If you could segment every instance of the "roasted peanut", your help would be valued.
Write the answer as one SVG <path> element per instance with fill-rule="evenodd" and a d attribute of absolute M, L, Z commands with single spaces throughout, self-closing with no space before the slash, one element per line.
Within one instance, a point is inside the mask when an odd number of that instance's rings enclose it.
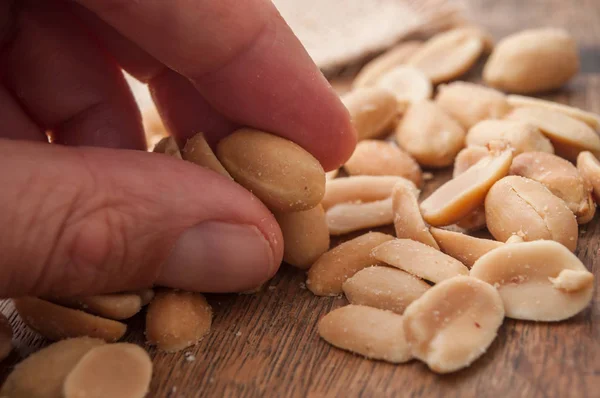
<path fill-rule="evenodd" d="M 462 174 L 446 183 L 439 188 L 421 204 L 421 212 L 425 221 L 434 226 L 450 225 L 462 219 L 483 204 L 487 193 L 491 186 L 507 174 L 512 160 L 512 152 L 508 150 L 491 152 L 486 158 L 481 160 Z"/>
<path fill-rule="evenodd" d="M 509 120 L 484 120 L 471 128 L 468 132 L 466 138 L 466 142 L 468 146 L 484 146 L 495 140 L 502 140 L 507 142 L 514 150 L 515 155 L 525 152 L 539 152 L 554 153 L 554 148 L 550 140 L 544 136 L 538 128 L 531 124 L 525 122 Z"/>
<path fill-rule="evenodd" d="M 395 96 L 388 90 L 377 87 L 369 87 L 354 90 L 342 97 L 343 102 L 350 114 L 352 122 L 357 134 L 358 140 L 374 138 L 379 136 L 394 125 L 398 114 L 398 105 Z"/>
<path fill-rule="evenodd" d="M 577 119 L 587 124 L 592 128 L 596 130 L 600 130 L 600 115 L 593 113 L 584 111 L 578 108 L 550 101 L 548 101 L 536 98 L 517 95 L 508 95 L 507 100 L 510 105 L 515 108 L 520 107 L 540 107 L 552 111 L 560 112 L 572 118 Z"/>
<path fill-rule="evenodd" d="M 179 159 L 183 159 L 178 145 L 176 141 L 173 137 L 169 136 L 161 139 L 157 142 L 152 152 L 158 153 L 162 153 Z"/>
<path fill-rule="evenodd" d="M 228 178 L 232 179 L 231 175 L 230 175 L 217 158 L 213 151 L 210 147 L 205 138 L 203 133 L 198 133 L 187 141 L 183 149 L 181 156 L 185 160 L 214 171 Z"/>
<path fill-rule="evenodd" d="M 506 37 L 497 44 L 486 64 L 483 73 L 484 81 L 491 86 L 514 93 L 532 93 L 560 88 L 579 71 L 579 61 L 578 50 L 575 42 L 566 30 L 548 28 L 526 30 Z"/>
<path fill-rule="evenodd" d="M 325 189 L 325 176 L 324 171 L 317 159 L 298 145 L 293 142 L 277 136 L 256 130 L 248 129 L 240 129 L 220 141 L 217 148 L 217 156 L 225 168 L 237 182 L 257 196 L 266 206 L 275 211 L 284 212 L 308 210 L 318 205 L 323 197 Z"/>
<path fill-rule="evenodd" d="M 590 203 L 589 199 L 592 189 L 591 185 L 584 179 L 573 164 L 557 156 L 551 154 L 540 152 L 528 152 L 515 157 L 510 168 L 510 174 L 521 176 L 540 182 L 555 195 L 564 200 L 571 211 L 575 214 L 579 221 L 582 220 L 590 219 L 589 215 L 595 214 L 595 205 Z"/>
<path fill-rule="evenodd" d="M 361 270 L 343 284 L 343 290 L 348 300 L 352 304 L 363 305 L 390 311 L 402 314 L 408 305 L 423 294 L 430 286 L 422 280 L 412 275 L 401 270 L 382 266 L 375 266 Z"/>
<path fill-rule="evenodd" d="M 392 143 L 376 140 L 365 140 L 358 143 L 353 154 L 344 166 L 349 175 L 394 176 L 400 176 L 409 179 L 418 187 L 422 185 L 422 173 L 419 164 L 409 154 Z"/>
<path fill-rule="evenodd" d="M 33 297 L 23 297 L 13 299 L 15 307 L 25 324 L 45 337 L 51 340 L 59 340 L 67 338 L 84 336 L 100 338 L 110 342 L 118 340 L 125 334 L 127 328 L 125 324 L 112 320 L 88 314 L 82 311 L 64 307 Z"/>
<path fill-rule="evenodd" d="M 464 146 L 465 132 L 461 126 L 436 104 L 431 101 L 421 101 L 410 106 L 396 130 L 396 140 L 400 146 L 416 159 L 421 165 L 433 167 L 443 167 L 451 165 L 456 155 Z"/>
<path fill-rule="evenodd" d="M 395 267 L 426 280 L 436 283 L 440 282 L 458 275 L 467 275 L 469 271 L 467 267 L 457 260 L 429 246 L 419 242 L 408 239 L 395 239 L 379 245 L 372 250 L 372 257 L 377 260 Z"/>
<path fill-rule="evenodd" d="M 395 183 L 406 181 L 413 186 L 415 195 L 418 196 L 418 189 L 408 180 L 402 177 L 396 176 L 351 176 L 353 177 L 340 178 L 327 182 L 326 187 L 326 191 L 322 201 L 322 204 L 325 210 L 337 204 L 345 203 L 360 202 L 366 203 L 386 199 L 390 197 Z"/>
<path fill-rule="evenodd" d="M 393 220 L 397 239 L 400 238 L 412 239 L 428 245 L 436 249 L 440 249 L 426 226 L 420 211 L 419 205 L 416 197 L 409 184 L 400 182 L 396 184 L 392 193 L 392 200 Z"/>
<path fill-rule="evenodd" d="M 577 168 L 580 173 L 587 182 L 592 186 L 596 201 L 600 201 L 600 163 L 596 157 L 592 153 L 585 151 L 580 153 L 577 159 Z"/>
<path fill-rule="evenodd" d="M 362 269 L 380 263 L 371 256 L 371 250 L 382 243 L 394 239 L 391 235 L 375 232 L 370 232 L 345 242 L 323 254 L 313 265 L 309 270 L 306 282 L 308 289 L 316 295 L 323 296 L 332 296 L 342 294 L 342 286 L 345 281 Z"/>
<path fill-rule="evenodd" d="M 329 208 L 326 212 L 326 218 L 328 230 L 331 235 L 340 235 L 359 230 L 392 224 L 394 217 L 392 209 L 392 198 L 388 198 L 382 200 L 364 203 L 340 203 Z"/>
<path fill-rule="evenodd" d="M 402 65 L 412 54 L 421 47 L 423 43 L 419 41 L 408 41 L 400 43 L 374 59 L 365 65 L 356 76 L 352 84 L 353 88 L 365 87 L 374 85 L 381 76 L 398 66 Z"/>
<path fill-rule="evenodd" d="M 176 352 L 199 342 L 210 330 L 212 322 L 212 309 L 202 294 L 190 292 L 178 291 L 170 289 L 165 289 L 157 292 L 155 297 L 148 307 L 146 318 L 146 337 L 149 343 L 157 346 L 159 350 L 170 352 Z"/>
<path fill-rule="evenodd" d="M 454 162 L 453 174 L 453 178 L 455 178 L 462 174 L 471 167 L 477 163 L 482 159 L 489 156 L 489 150 L 482 146 L 468 146 L 460 151 L 457 155 Z"/>
<path fill-rule="evenodd" d="M 12 350 L 12 341 L 13 333 L 12 328 L 8 320 L 4 314 L 0 313 L 0 362 L 8 356 Z"/>
<path fill-rule="evenodd" d="M 466 129 L 470 128 L 479 122 L 488 119 L 499 119 L 503 117 L 510 111 L 510 107 L 504 94 L 496 90 L 472 83 L 460 81 L 441 86 L 435 100 L 438 105 Z"/>
<path fill-rule="evenodd" d="M 339 348 L 359 354 L 371 359 L 376 359 L 394 363 L 406 362 L 411 359 L 410 350 L 404 337 L 403 322 L 402 316 L 389 311 L 358 305 L 349 305 L 337 309 L 324 316 L 320 321 L 318 327 L 320 336 L 329 343 Z"/>
<path fill-rule="evenodd" d="M 284 261 L 299 268 L 306 269 L 310 267 L 321 255 L 329 249 L 330 240 L 329 233 L 324 211 L 321 205 L 312 209 L 300 212 L 282 213 L 275 215 L 282 232 L 284 241 Z"/>
<path fill-rule="evenodd" d="M 551 241 L 536 241 L 502 246 L 487 253 L 476 262 L 471 270 L 471 276 L 486 281 L 497 288 L 503 301 L 507 317 L 518 319 L 540 321 L 560 321 L 573 316 L 585 308 L 591 302 L 593 290 L 593 276 L 576 256 L 559 243 Z"/>
<path fill-rule="evenodd" d="M 503 243 L 494 240 L 477 238 L 461 233 L 430 227 L 431 233 L 437 242 L 441 250 L 445 253 L 458 260 L 469 268 L 472 267 L 476 260 L 484 254 L 494 249 L 503 245 Z"/>
<path fill-rule="evenodd" d="M 9 375 L 0 390 L 0 396 L 14 398 L 54 398 L 63 397 L 63 387 L 66 377 L 81 359 L 86 354 L 91 350 L 104 344 L 104 340 L 86 337 L 81 337 L 64 340 L 50 345 L 33 354 L 15 366 L 14 370 Z"/>
<path fill-rule="evenodd" d="M 411 353 L 417 358 L 425 362 L 430 369 L 438 373 L 448 373 L 467 367 L 484 353 L 496 337 L 505 315 L 502 300 L 498 292 L 490 285 L 468 276 L 457 276 L 437 284 L 408 306 L 404 314 L 404 325 L 405 337 L 411 348 Z"/>
<path fill-rule="evenodd" d="M 433 93 L 433 87 L 431 81 L 423 72 L 416 68 L 411 66 L 399 66 L 383 74 L 376 82 L 376 86 L 387 90 L 393 93 L 396 98 L 398 105 L 398 109 L 400 113 L 404 112 L 410 104 L 423 100 L 430 99 Z"/>
<path fill-rule="evenodd" d="M 64 388 L 64 398 L 102 398 L 106 397 L 117 398 L 143 398 L 148 394 L 152 371 L 152 362 L 147 352 L 142 348 L 136 345 L 127 343 L 119 343 L 95 347 L 87 352 L 75 366 L 65 379 Z"/>
<path fill-rule="evenodd" d="M 499 181 L 490 189 L 485 201 L 485 207 L 488 230 L 497 240 L 505 242 L 512 234 L 518 234 L 526 241 L 544 239 L 558 241 L 574 252 L 577 245 L 578 231 L 576 219 L 563 200 L 555 196 L 542 184 L 533 180 L 518 176 L 508 176 Z"/>
<path fill-rule="evenodd" d="M 81 297 L 68 297 L 52 298 L 51 301 L 66 307 L 78 309 L 103 317 L 116 320 L 128 319 L 140 311 L 142 306 L 142 300 L 139 294 L 132 293 L 117 293 L 111 294 Z"/>

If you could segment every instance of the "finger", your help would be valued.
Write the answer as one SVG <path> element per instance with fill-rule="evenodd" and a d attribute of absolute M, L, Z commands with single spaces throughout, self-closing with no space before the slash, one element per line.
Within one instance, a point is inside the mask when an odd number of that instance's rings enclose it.
<path fill-rule="evenodd" d="M 246 190 L 213 172 L 160 154 L 137 151 L 118 151 L 96 148 L 75 148 L 0 139 L 0 158 L 4 159 L 0 175 L 0 185 L 7 188 L 0 197 L 0 224 L 12 227 L 0 229 L 0 296 L 39 295 L 77 295 L 137 289 L 155 284 L 195 291 L 212 292 L 241 291 L 257 286 L 273 275 L 282 259 L 282 237 L 276 222 L 267 209 Z M 44 172 L 40 173 L 40 165 L 44 165 Z"/>
<path fill-rule="evenodd" d="M 328 170 L 338 166 L 351 155 L 356 139 L 345 108 L 272 4 L 265 0 L 235 1 L 179 0 L 167 2 L 132 2 L 124 0 L 76 0 L 90 9 L 154 57 L 172 69 L 189 78 L 212 106 L 234 122 L 273 132 L 293 140 L 314 154 Z"/>
<path fill-rule="evenodd" d="M 5 71 L 7 85 L 12 92 L 17 93 L 19 100 L 39 125 L 52 131 L 53 141 L 71 145 L 90 145 L 138 149 L 145 149 L 145 144 L 141 120 L 133 97 L 118 66 L 100 51 L 99 47 L 79 29 L 75 19 L 57 2 L 26 1 L 20 11 L 17 22 L 17 33 L 0 60 Z"/>
<path fill-rule="evenodd" d="M 0 84 L 0 119 L 2 122 L 2 127 L 0 131 L 0 138 L 5 138 L 38 141 L 48 141 L 45 134 L 27 115 L 12 95 L 8 92 L 4 86 Z"/>

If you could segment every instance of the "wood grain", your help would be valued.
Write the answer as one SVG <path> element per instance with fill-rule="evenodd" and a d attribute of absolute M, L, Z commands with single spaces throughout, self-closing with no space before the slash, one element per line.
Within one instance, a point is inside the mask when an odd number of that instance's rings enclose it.
<path fill-rule="evenodd" d="M 304 286 L 305 273 L 286 266 L 256 295 L 209 295 L 215 314 L 212 331 L 204 341 L 187 351 L 195 355 L 195 360 L 187 361 L 184 354 L 163 354 L 149 348 L 155 365 L 150 397 L 256 397 L 261 396 L 318 397 L 329 396 L 481 397 L 600 397 L 600 259 L 600 223 L 598 216 L 591 223 L 581 228 L 577 255 L 596 276 L 596 286 L 592 305 L 571 320 L 553 324 L 506 321 L 488 352 L 471 367 L 455 374 L 439 376 L 428 371 L 424 365 L 415 361 L 399 366 L 367 360 L 329 346 L 318 338 L 316 324 L 323 315 L 346 302 L 344 298 L 321 298 L 313 296 Z M 497 37 L 528 27 L 555 26 L 567 28 L 581 44 L 582 72 L 566 89 L 542 96 L 600 113 L 600 6 L 597 0 L 470 0 L 473 19 L 490 28 Z M 10 302 L 2 302 L 0 310 L 8 316 L 15 330 L 15 351 L 0 366 L 0 381 L 4 379 L 16 362 L 48 343 L 22 325 Z M 143 344 L 143 313 L 130 320 L 126 341 Z M 445 170 L 428 186 L 429 191 L 450 175 Z M 469 75 L 469 80 L 478 80 L 478 70 Z"/>

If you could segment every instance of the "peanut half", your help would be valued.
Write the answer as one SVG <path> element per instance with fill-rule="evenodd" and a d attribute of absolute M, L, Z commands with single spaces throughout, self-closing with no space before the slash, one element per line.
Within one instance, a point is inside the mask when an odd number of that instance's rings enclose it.
<path fill-rule="evenodd" d="M 555 89 L 562 86 L 578 72 L 580 63 L 577 46 L 574 40 L 565 30 L 549 28 L 526 30 L 506 37 L 497 44 L 486 64 L 483 73 L 484 81 L 491 86 L 514 93 L 533 93 Z"/>
<path fill-rule="evenodd" d="M 388 90 L 393 93 L 396 98 L 398 105 L 398 109 L 400 113 L 404 112 L 410 104 L 423 100 L 430 99 L 433 93 L 433 87 L 431 82 L 425 74 L 417 68 L 410 66 L 398 66 L 381 76 L 376 82 L 376 86 Z"/>
<path fill-rule="evenodd" d="M 435 101 L 439 106 L 462 125 L 467 130 L 482 120 L 491 119 L 499 119 L 503 117 L 510 111 L 510 107 L 504 94 L 496 90 L 472 83 L 459 81 L 440 86 Z"/>
<path fill-rule="evenodd" d="M 409 179 L 418 187 L 422 185 L 422 172 L 420 166 L 409 154 L 392 143 L 378 140 L 365 140 L 358 143 L 353 154 L 344 166 L 345 170 L 351 175 L 392 176 L 400 176 Z"/>
<path fill-rule="evenodd" d="M 8 320 L 4 314 L 0 313 L 0 362 L 3 360 L 9 355 L 13 348 L 12 343 L 13 331 L 11 326 Z"/>
<path fill-rule="evenodd" d="M 494 240 L 477 238 L 461 233 L 430 227 L 431 233 L 437 242 L 443 252 L 458 260 L 469 268 L 472 267 L 476 260 L 486 253 L 494 249 L 503 245 L 503 243 Z"/>
<path fill-rule="evenodd" d="M 439 188 L 421 204 L 421 210 L 424 220 L 434 226 L 450 225 L 460 220 L 483 204 L 487 193 L 491 186 L 507 174 L 512 160 L 512 150 L 492 151 L 489 156 L 481 160 L 462 174 L 446 183 Z"/>
<path fill-rule="evenodd" d="M 220 141 L 217 148 L 217 156 L 225 168 L 237 182 L 257 196 L 266 206 L 275 211 L 284 212 L 308 210 L 318 205 L 323 197 L 325 186 L 325 173 L 318 160 L 298 145 L 290 141 L 280 137 L 253 129 L 240 129 Z"/>
<path fill-rule="evenodd" d="M 66 377 L 81 359 L 86 354 L 91 350 L 104 344 L 104 340 L 86 337 L 79 337 L 60 341 L 38 351 L 34 353 L 15 366 L 14 370 L 10 373 L 0 390 L 0 396 L 14 398 L 54 398 L 63 397 L 63 387 Z"/>
<path fill-rule="evenodd" d="M 341 203 L 327 209 L 326 214 L 327 227 L 331 235 L 342 235 L 354 231 L 392 224 L 394 218 L 394 214 L 392 208 L 392 197 L 382 200 L 364 203 Z"/>
<path fill-rule="evenodd" d="M 592 187 L 581 175 L 575 166 L 566 160 L 551 154 L 540 152 L 524 153 L 514 158 L 510 170 L 510 174 L 522 176 L 540 182 L 545 186 L 555 195 L 564 200 L 568 207 L 577 216 L 579 224 L 583 220 L 590 220 L 595 212 L 595 204 L 590 199 Z"/>
<path fill-rule="evenodd" d="M 436 249 L 439 249 L 438 245 L 426 226 L 420 211 L 417 198 L 409 185 L 401 182 L 396 184 L 392 193 L 392 200 L 393 220 L 397 239 L 398 238 L 412 239 L 428 245 Z"/>
<path fill-rule="evenodd" d="M 65 338 L 86 336 L 104 339 L 109 342 L 119 340 L 125 333 L 127 328 L 125 324 L 112 320 L 95 316 L 79 310 L 63 307 L 41 299 L 33 297 L 22 297 L 13 299 L 15 307 L 25 324 L 45 337 L 51 340 L 60 340 Z"/>
<path fill-rule="evenodd" d="M 600 130 L 600 115 L 582 110 L 578 108 L 554 102 L 531 97 L 512 94 L 507 96 L 507 100 L 510 105 L 515 108 L 520 107 L 540 107 L 552 111 L 560 112 L 572 118 L 577 119 L 587 124 L 592 128 L 596 130 Z"/>
<path fill-rule="evenodd" d="M 411 105 L 398 126 L 395 135 L 397 144 L 415 158 L 422 165 L 432 167 L 442 167 L 449 166 L 453 161 L 457 153 L 464 147 L 465 131 L 458 122 L 453 119 L 440 107 L 433 102 L 425 100 Z"/>
<path fill-rule="evenodd" d="M 323 296 L 334 296 L 342 293 L 342 285 L 349 278 L 353 276 L 360 270 L 380 263 L 371 256 L 371 250 L 384 242 L 394 239 L 392 236 L 377 232 L 370 232 L 345 242 L 323 254 L 313 265 L 308 272 L 306 283 L 308 289 L 316 295 Z"/>
<path fill-rule="evenodd" d="M 389 311 L 358 305 L 350 305 L 336 309 L 324 316 L 320 321 L 318 327 L 320 336 L 329 343 L 339 348 L 359 354 L 371 359 L 376 359 L 394 363 L 401 363 L 409 361 L 412 357 L 408 346 L 404 337 L 403 320 L 402 316 Z"/>
<path fill-rule="evenodd" d="M 354 90 L 342 97 L 342 101 L 348 110 L 359 140 L 374 138 L 380 136 L 394 125 L 398 114 L 398 105 L 395 96 L 388 90 L 378 87 L 369 87 Z"/>
<path fill-rule="evenodd" d="M 596 157 L 591 153 L 587 151 L 579 153 L 577 160 L 577 168 L 580 173 L 593 188 L 593 192 L 597 201 L 600 199 L 600 163 Z"/>
<path fill-rule="evenodd" d="M 375 266 L 361 270 L 343 284 L 343 291 L 346 297 L 351 304 L 363 305 L 390 311 L 402 314 L 408 305 L 422 295 L 430 286 L 422 280 L 412 275 L 401 270 L 382 266 Z"/>
<path fill-rule="evenodd" d="M 563 200 L 555 196 L 542 184 L 533 180 L 518 176 L 508 176 L 497 182 L 490 190 L 485 201 L 486 218 L 488 229 L 495 239 L 505 242 L 512 234 L 518 234 L 526 241 L 530 241 L 542 239 L 553 240 L 563 244 L 572 251 L 576 250 L 578 234 L 578 226 L 574 215 L 569 209 Z"/>
<path fill-rule="evenodd" d="M 86 353 L 67 376 L 64 385 L 64 398 L 101 398 L 105 397 L 118 398 L 142 398 L 146 396 L 149 390 L 152 372 L 152 362 L 147 352 L 142 348 L 136 345 L 127 343 L 114 344 L 98 346 Z"/>
<path fill-rule="evenodd" d="M 482 159 L 490 155 L 487 148 L 480 146 L 468 146 L 458 153 L 454 163 L 453 174 L 453 179 L 463 173 Z M 468 231 L 474 231 L 484 228 L 486 224 L 484 207 L 482 204 L 466 216 L 457 221 L 456 225 Z"/>
<path fill-rule="evenodd" d="M 531 124 L 522 121 L 504 120 L 484 120 L 473 126 L 468 132 L 466 138 L 466 142 L 468 146 L 484 146 L 495 140 L 502 140 L 507 142 L 514 150 L 515 155 L 525 152 L 539 152 L 554 153 L 554 148 L 550 140 L 544 136 L 538 128 Z"/>
<path fill-rule="evenodd" d="M 330 240 L 329 233 L 324 210 L 320 204 L 314 208 L 309 210 L 298 212 L 275 214 L 277 220 L 282 232 L 284 241 L 284 254 L 283 259 L 287 263 L 302 269 L 307 269 L 325 252 L 329 249 Z"/>
<path fill-rule="evenodd" d="M 559 243 L 551 241 L 534 241 L 502 246 L 484 255 L 476 262 L 471 270 L 471 275 L 495 286 L 498 290 L 503 301 L 507 317 L 518 319 L 540 321 L 560 321 L 573 316 L 585 308 L 591 302 L 593 291 L 593 276 L 576 256 Z"/>
<path fill-rule="evenodd" d="M 496 337 L 505 315 L 501 297 L 494 287 L 477 279 L 467 276 L 458 276 L 437 284 L 408 306 L 404 314 L 404 325 L 405 337 L 411 348 L 411 353 L 417 358 L 425 362 L 433 372 L 442 373 L 453 372 L 468 366 L 478 358 L 483 355 Z"/>
<path fill-rule="evenodd" d="M 468 268 L 459 261 L 429 246 L 419 242 L 408 239 L 395 239 L 384 243 L 374 248 L 372 252 L 372 257 L 377 260 L 395 267 L 412 274 L 423 279 L 436 283 L 440 282 L 458 275 L 468 275 Z"/>
<path fill-rule="evenodd" d="M 110 294 L 80 297 L 69 297 L 53 298 L 49 300 L 53 302 L 71 308 L 79 309 L 100 316 L 111 319 L 118 320 L 128 319 L 140 311 L 142 306 L 142 300 L 139 294 L 131 293 L 115 293 Z"/>
<path fill-rule="evenodd" d="M 231 175 L 227 172 L 210 147 L 205 138 L 203 133 L 198 133 L 188 140 L 185 145 L 182 152 L 182 158 L 185 160 L 214 171 L 230 179 L 232 179 Z"/>
<path fill-rule="evenodd" d="M 146 318 L 146 337 L 149 343 L 157 346 L 159 350 L 169 352 L 176 352 L 198 343 L 210 330 L 212 322 L 212 309 L 202 294 L 198 293 L 180 291 L 169 289 L 165 289 L 157 292 L 155 297 L 148 307 Z"/>

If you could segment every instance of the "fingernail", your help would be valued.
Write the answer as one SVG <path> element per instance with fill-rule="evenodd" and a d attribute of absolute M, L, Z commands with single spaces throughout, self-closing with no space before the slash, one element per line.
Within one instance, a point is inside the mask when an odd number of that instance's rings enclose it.
<path fill-rule="evenodd" d="M 257 227 L 249 225 L 240 225 L 214 221 L 202 223 L 187 230 L 179 237 L 170 255 L 164 265 L 157 281 L 161 284 L 170 287 L 203 292 L 234 292 L 246 290 L 256 287 L 270 278 L 276 267 L 272 250 L 268 241 Z"/>

